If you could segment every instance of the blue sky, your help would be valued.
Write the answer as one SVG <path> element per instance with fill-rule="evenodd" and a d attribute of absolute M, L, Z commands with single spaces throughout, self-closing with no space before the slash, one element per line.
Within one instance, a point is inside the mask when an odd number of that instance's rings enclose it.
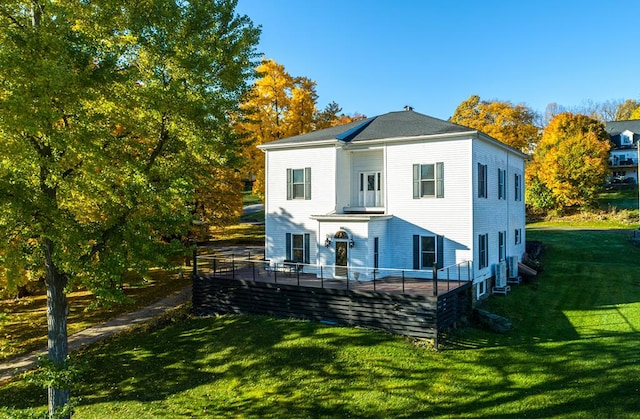
<path fill-rule="evenodd" d="M 404 105 L 411 105 L 418 112 L 444 119 L 448 118 L 459 104 L 474 93 L 484 100 L 498 100 L 524 104 L 541 114 L 552 101 L 566 107 L 582 106 L 588 101 L 597 102 L 625 99 L 640 99 L 640 44 L 637 32 L 637 20 L 640 15 L 640 1 L 563 1 L 487 0 L 483 1 L 335 0 L 239 0 L 236 12 L 248 15 L 262 30 L 259 52 L 283 65 L 292 76 L 307 76 L 316 82 L 320 108 L 335 100 L 347 114 L 359 113 L 371 116 L 402 109 Z"/>

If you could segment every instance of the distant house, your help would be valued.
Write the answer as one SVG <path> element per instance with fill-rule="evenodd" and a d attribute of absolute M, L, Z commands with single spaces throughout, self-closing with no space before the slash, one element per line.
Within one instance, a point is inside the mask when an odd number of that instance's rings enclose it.
<path fill-rule="evenodd" d="M 610 157 L 609 161 L 611 170 L 611 176 L 610 181 L 613 183 L 638 183 L 638 141 L 640 138 L 640 120 L 630 120 L 626 121 L 612 121 L 606 123 L 606 130 L 609 135 L 612 142 L 613 146 L 610 152 Z"/>
<path fill-rule="evenodd" d="M 304 271 L 319 275 L 365 280 L 378 276 L 400 276 L 430 278 L 434 266 L 453 275 L 470 267 L 476 298 L 480 299 L 491 293 L 494 278 L 508 262 L 515 267 L 525 253 L 524 154 L 478 131 L 418 113 L 409 108 L 339 126 L 276 141 L 259 146 L 266 153 L 266 226 L 265 255 L 273 263 L 295 262 L 303 264 Z"/>

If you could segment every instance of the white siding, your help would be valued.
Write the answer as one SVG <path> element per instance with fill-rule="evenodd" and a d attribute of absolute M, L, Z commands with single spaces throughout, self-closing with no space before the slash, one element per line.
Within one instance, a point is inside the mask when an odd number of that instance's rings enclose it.
<path fill-rule="evenodd" d="M 494 275 L 494 265 L 498 263 L 499 231 L 507 231 L 506 256 L 518 256 L 520 261 L 524 249 L 525 219 L 524 194 L 521 201 L 515 201 L 514 173 L 521 174 L 522 193 L 524 193 L 524 160 L 516 154 L 494 144 L 476 139 L 473 148 L 473 189 L 472 193 L 473 209 L 473 222 L 474 228 L 472 245 L 474 261 L 478 259 L 478 236 L 482 234 L 488 234 L 488 266 L 480 270 L 478 262 L 474 264 L 476 282 L 487 279 Z M 478 164 L 487 165 L 487 186 L 488 194 L 487 198 L 478 198 Z M 506 199 L 499 199 L 499 180 L 498 169 L 506 170 Z M 515 245 L 515 229 L 522 229 L 522 239 L 521 244 Z"/>
<path fill-rule="evenodd" d="M 506 230 L 506 257 L 515 256 L 520 260 L 525 249 L 524 161 L 520 154 L 482 138 L 467 136 L 404 142 L 391 141 L 372 150 L 347 150 L 338 146 L 291 149 L 272 149 L 267 152 L 266 257 L 277 263 L 286 258 L 285 239 L 287 233 L 310 234 L 310 264 L 318 266 L 333 266 L 335 262 L 335 244 L 325 248 L 325 236 L 333 237 L 337 230 L 345 230 L 353 237 L 355 245 L 349 251 L 349 267 L 373 268 L 374 237 L 379 237 L 379 267 L 411 270 L 413 266 L 413 235 L 439 235 L 444 237 L 442 266 L 447 267 L 472 259 L 476 283 L 493 276 L 493 266 L 498 260 L 498 232 Z M 391 219 L 357 219 L 345 216 L 340 220 L 325 218 L 321 222 L 311 219 L 312 215 L 342 214 L 344 208 L 358 202 L 358 174 L 363 171 L 382 171 L 385 212 Z M 442 162 L 444 166 L 444 197 L 413 198 L 413 164 L 434 164 Z M 287 169 L 299 169 L 311 167 L 311 200 L 287 200 Z M 488 267 L 478 271 L 478 238 L 479 234 L 488 234 Z M 478 162 L 487 166 L 487 198 L 478 198 L 477 188 Z M 498 169 L 506 170 L 506 199 L 498 199 Z M 522 177 L 521 201 L 515 201 L 514 177 L 516 173 Z M 516 245 L 514 235 L 516 228 L 522 231 L 522 242 Z M 360 279 L 369 279 L 369 273 L 362 271 Z M 323 275 L 328 276 L 334 273 L 331 269 Z"/>
<path fill-rule="evenodd" d="M 335 177 L 336 183 L 335 187 L 336 189 L 336 210 L 341 212 L 343 208 L 350 205 L 351 193 L 351 183 L 349 180 L 351 172 L 351 153 L 342 149 L 336 149 L 336 173 Z"/>
<path fill-rule="evenodd" d="M 336 160 L 335 153 L 336 149 L 332 147 L 304 149 L 271 150 L 266 153 L 268 175 L 266 187 L 267 194 L 266 199 L 265 252 L 266 258 L 279 263 L 285 259 L 286 251 L 285 245 L 286 233 L 302 234 L 307 233 L 311 234 L 310 245 L 311 264 L 315 263 L 318 239 L 316 232 L 318 223 L 308 217 L 313 214 L 324 214 L 335 210 L 335 186 Z M 311 167 L 311 200 L 297 199 L 287 201 L 287 181 L 286 177 L 287 169 L 299 169 Z"/>
<path fill-rule="evenodd" d="M 472 258 L 469 248 L 471 225 L 469 203 L 471 169 L 469 165 L 471 146 L 471 138 L 434 141 L 393 145 L 387 148 L 387 179 L 388 213 L 394 216 L 392 221 L 389 254 L 396 267 L 412 269 L 413 265 L 413 235 L 431 234 L 444 236 L 444 257 L 443 266 L 448 266 Z M 427 198 L 413 199 L 413 164 L 434 164 L 438 162 L 444 163 L 444 198 Z"/>

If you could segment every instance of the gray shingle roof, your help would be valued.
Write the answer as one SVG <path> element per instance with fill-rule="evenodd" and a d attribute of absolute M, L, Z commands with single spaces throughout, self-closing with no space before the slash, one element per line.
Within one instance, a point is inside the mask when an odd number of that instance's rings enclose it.
<path fill-rule="evenodd" d="M 640 139 L 640 120 L 626 120 L 624 121 L 612 121 L 606 122 L 606 130 L 615 146 L 614 149 L 622 149 L 635 148 L 637 143 Z M 627 130 L 631 131 L 633 135 L 632 141 L 634 145 L 621 145 L 621 133 Z"/>
<path fill-rule="evenodd" d="M 619 134 L 626 130 L 629 130 L 636 134 L 640 134 L 640 120 L 628 120 L 624 121 L 612 121 L 606 122 L 606 130 L 609 135 L 614 135 Z"/>
<path fill-rule="evenodd" d="M 470 132 L 475 130 L 415 112 L 411 110 L 392 112 L 343 125 L 283 139 L 265 144 L 266 146 L 293 144 L 335 139 L 346 142 L 357 143 L 386 138 L 412 137 L 454 133 Z"/>

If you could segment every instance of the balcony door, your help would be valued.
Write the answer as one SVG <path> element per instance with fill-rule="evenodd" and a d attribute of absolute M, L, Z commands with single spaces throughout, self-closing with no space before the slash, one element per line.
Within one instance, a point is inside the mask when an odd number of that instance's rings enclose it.
<path fill-rule="evenodd" d="M 368 207 L 378 207 L 382 206 L 381 181 L 381 172 L 377 171 L 372 172 L 360 172 L 359 177 L 359 206 Z"/>

